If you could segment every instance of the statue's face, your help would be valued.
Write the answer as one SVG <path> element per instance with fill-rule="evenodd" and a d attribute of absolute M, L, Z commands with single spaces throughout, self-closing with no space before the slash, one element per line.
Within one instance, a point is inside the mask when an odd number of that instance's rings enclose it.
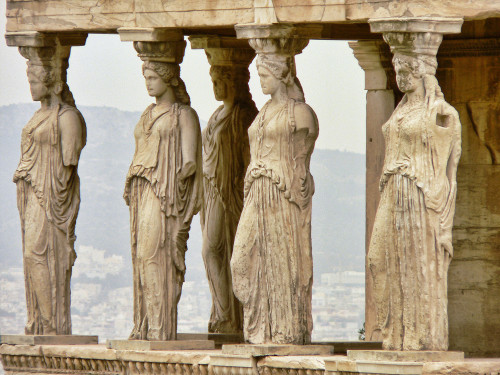
<path fill-rule="evenodd" d="M 414 74 L 412 70 L 410 70 L 406 65 L 396 64 L 395 68 L 397 85 L 401 92 L 406 93 L 415 91 L 418 87 L 418 86 L 422 84 L 422 79 Z"/>
<path fill-rule="evenodd" d="M 277 78 L 267 69 L 259 65 L 258 70 L 258 74 L 259 74 L 262 92 L 267 95 L 271 95 L 275 93 L 283 83 Z"/>
<path fill-rule="evenodd" d="M 50 96 L 50 91 L 49 89 L 36 75 L 32 74 L 28 74 L 28 82 L 29 80 L 31 94 L 33 101 L 40 101 Z"/>
<path fill-rule="evenodd" d="M 219 77 L 214 77 L 212 78 L 213 88 L 216 100 L 221 101 L 222 101 L 228 98 L 228 87 L 228 82 L 227 82 Z"/>
<path fill-rule="evenodd" d="M 159 97 L 163 95 L 167 91 L 169 86 L 163 80 L 157 73 L 147 68 L 144 72 L 144 76 L 147 90 L 149 95 L 153 97 Z"/>

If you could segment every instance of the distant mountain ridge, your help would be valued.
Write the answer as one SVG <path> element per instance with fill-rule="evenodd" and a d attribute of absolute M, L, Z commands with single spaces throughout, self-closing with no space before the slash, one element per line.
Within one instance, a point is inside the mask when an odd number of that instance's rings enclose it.
<path fill-rule="evenodd" d="M 81 206 L 76 228 L 77 239 L 76 246 L 88 246 L 105 251 L 106 256 L 121 255 L 125 260 L 125 271 L 112 277 L 114 285 L 131 285 L 131 269 L 129 235 L 129 217 L 128 208 L 122 198 L 125 176 L 134 152 L 133 130 L 141 112 L 129 112 L 107 107 L 93 107 L 79 106 L 87 124 L 87 144 L 82 153 L 79 168 L 81 183 Z M 315 149 L 311 162 L 311 171 L 315 179 L 316 191 L 313 200 L 312 227 L 314 267 L 315 274 L 344 270 L 364 271 L 365 155 L 332 150 Z M 22 262 L 20 225 L 16 204 L 16 191 L 11 179 L 19 160 L 21 130 L 39 106 L 35 103 L 4 106 L 0 106 L 0 204 L 2 211 L 0 218 L 0 267 L 20 266 Z M 201 255 L 201 234 L 198 217 L 192 223 L 187 256 L 188 279 L 197 280 L 206 278 Z M 202 128 L 207 123 L 202 121 Z"/>

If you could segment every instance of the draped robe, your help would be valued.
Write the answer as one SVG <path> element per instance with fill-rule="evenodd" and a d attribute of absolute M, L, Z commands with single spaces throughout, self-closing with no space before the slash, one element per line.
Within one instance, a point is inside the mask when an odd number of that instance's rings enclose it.
<path fill-rule="evenodd" d="M 433 117 L 429 117 L 425 104 L 409 105 L 405 96 L 383 128 L 386 150 L 381 185 L 383 189 L 374 224 L 367 261 L 373 282 L 377 313 L 377 322 L 383 336 L 384 348 L 396 350 L 448 350 L 447 288 L 447 272 L 453 253 L 451 237 L 456 194 L 456 170 L 461 151 L 461 129 L 457 112 L 442 99 L 434 103 Z M 445 120 L 441 125 L 436 122 L 439 116 Z"/>
<path fill-rule="evenodd" d="M 231 265 L 234 292 L 244 307 L 244 339 L 250 343 L 309 344 L 312 328 L 312 314 L 311 310 L 313 271 L 311 236 L 311 211 L 314 182 L 309 170 L 309 164 L 316 137 L 310 136 L 306 130 L 297 131 L 294 116 L 295 100 L 289 99 L 284 106 L 273 115 L 266 117 L 266 109 L 261 110 L 248 130 L 251 159 L 245 178 L 245 201 L 236 235 Z"/>
<path fill-rule="evenodd" d="M 176 340 L 177 320 L 177 305 L 180 299 L 185 271 L 185 255 L 192 217 L 199 211 L 202 197 L 201 173 L 201 134 L 198 127 L 196 143 L 196 172 L 182 180 L 179 175 L 183 165 L 183 158 L 181 145 L 184 125 L 178 121 L 182 111 L 194 111 L 188 106 L 176 103 L 171 107 L 153 116 L 154 103 L 144 111 L 134 131 L 136 147 L 134 156 L 126 178 L 124 198 L 129 206 L 131 235 L 131 244 L 134 284 L 134 326 L 130 338 L 147 340 Z"/>
<path fill-rule="evenodd" d="M 242 307 L 233 292 L 230 268 L 230 262 L 233 250 L 234 238 L 243 205 L 243 184 L 245 172 L 249 162 L 248 127 L 258 112 L 254 105 L 235 103 L 234 107 L 221 118 L 219 117 L 224 107 L 220 106 L 211 117 L 202 135 L 203 150 L 204 204 L 201 214 L 201 220 L 203 235 L 203 256 L 212 297 L 212 306 L 209 324 L 209 332 L 241 332 L 243 324 Z"/>
<path fill-rule="evenodd" d="M 28 320 L 25 330 L 27 334 L 71 334 L 70 295 L 70 281 L 72 269 L 76 256 L 74 249 L 75 233 L 75 226 L 80 204 L 80 185 L 77 169 L 80 153 L 86 142 L 86 129 L 84 120 L 77 108 L 67 105 L 62 105 L 46 110 L 39 109 L 23 129 L 21 139 L 21 159 L 13 179 L 17 186 L 17 203 L 20 215 L 22 234 L 24 270 Z M 67 130 L 60 122 L 60 116 L 69 111 L 75 112 L 80 121 L 81 126 L 76 135 L 69 140 L 66 136 L 64 146 L 61 142 L 61 136 Z"/>

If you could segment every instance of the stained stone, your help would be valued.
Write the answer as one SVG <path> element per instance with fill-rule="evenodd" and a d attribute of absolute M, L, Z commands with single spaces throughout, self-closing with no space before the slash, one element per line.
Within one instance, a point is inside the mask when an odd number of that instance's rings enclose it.
<path fill-rule="evenodd" d="M 346 354 L 348 350 L 378 350 L 382 349 L 382 342 L 372 341 L 334 341 L 332 342 L 313 342 L 312 345 L 333 345 L 335 354 Z"/>
<path fill-rule="evenodd" d="M 0 335 L 0 344 L 21 345 L 90 345 L 98 343 L 98 336 L 74 335 Z"/>
<path fill-rule="evenodd" d="M 283 344 L 279 345 L 251 344 L 231 344 L 229 345 L 223 345 L 222 350 L 223 354 L 241 355 L 262 356 L 278 355 L 282 356 L 295 355 L 293 356 L 302 355 L 326 355 L 333 354 L 335 348 L 331 345 L 291 345 Z"/>
<path fill-rule="evenodd" d="M 177 340 L 209 340 L 214 341 L 215 345 L 220 347 L 224 344 L 239 343 L 243 343 L 243 334 L 214 333 L 177 333 Z"/>
<path fill-rule="evenodd" d="M 464 361 L 464 352 L 448 351 L 400 351 L 378 350 L 347 350 L 347 358 L 351 360 L 362 361 L 411 362 L 437 362 Z"/>
<path fill-rule="evenodd" d="M 124 350 L 138 350 L 142 351 L 153 350 L 209 350 L 215 348 L 215 343 L 211 340 L 182 340 L 160 341 L 136 340 L 107 340 L 107 349 Z"/>

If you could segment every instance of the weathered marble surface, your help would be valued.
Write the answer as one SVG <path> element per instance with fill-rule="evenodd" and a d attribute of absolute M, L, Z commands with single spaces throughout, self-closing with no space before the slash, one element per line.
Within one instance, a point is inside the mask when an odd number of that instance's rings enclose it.
<path fill-rule="evenodd" d="M 190 37 L 192 48 L 204 48 L 211 67 L 210 71 L 216 100 L 224 102 L 210 118 L 202 134 L 204 203 L 200 215 L 203 236 L 202 253 L 212 298 L 212 306 L 208 328 L 208 332 L 225 333 L 238 333 L 243 331 L 243 309 L 233 292 L 230 264 L 236 230 L 243 206 L 244 177 L 250 158 L 248 134 L 248 128 L 258 112 L 249 90 L 248 82 L 250 77 L 248 67 L 256 54 L 246 41 L 233 38 Z"/>
<path fill-rule="evenodd" d="M 98 336 L 70 335 L 0 335 L 0 344 L 19 345 L 77 345 L 94 344 L 98 344 Z"/>
<path fill-rule="evenodd" d="M 171 1 L 153 0 L 134 1 L 130 0 L 97 2 L 92 0 L 48 0 L 44 1 L 26 0 L 7 0 L 7 31 L 35 30 L 40 31 L 69 31 L 77 29 L 92 31 L 113 31 L 120 27 L 171 27 L 194 28 L 217 27 L 232 28 L 234 24 L 254 23 L 269 24 L 277 22 L 288 23 L 345 22 L 364 22 L 371 18 L 411 16 L 445 15 L 463 17 L 467 19 L 480 19 L 500 16 L 500 5 L 497 1 L 483 0 L 476 0 L 472 2 L 467 0 L 444 1 L 436 0 L 410 0 L 406 1 L 381 0 L 330 0 L 326 1 L 316 0 L 239 0 L 235 1 L 223 0 L 211 0 L 191 1 L 175 0 Z"/>
<path fill-rule="evenodd" d="M 377 326 L 382 335 L 384 349 L 399 350 L 448 350 L 447 281 L 448 267 L 453 256 L 452 231 L 457 186 L 456 173 L 461 151 L 461 126 L 457 111 L 446 102 L 435 77 L 437 65 L 436 54 L 444 32 L 459 32 L 462 20 L 431 18 L 423 20 L 402 18 L 370 21 L 372 31 L 384 33 L 384 38 L 391 47 L 398 87 L 405 94 L 392 115 L 382 128 L 386 150 L 383 171 L 380 181 L 381 196 L 372 232 L 367 262 L 373 281 L 373 289 L 377 313 Z"/>
<path fill-rule="evenodd" d="M 28 61 L 28 79 L 33 100 L 41 102 L 41 107 L 23 129 L 21 137 L 21 157 L 13 179 L 17 186 L 17 201 L 21 222 L 27 310 L 28 320 L 25 329 L 25 334 L 52 335 L 71 335 L 70 290 L 71 269 L 77 256 L 74 249 L 76 220 L 78 215 L 80 200 L 79 179 L 77 171 L 80 154 L 86 142 L 86 126 L 83 117 L 76 107 L 73 97 L 66 82 L 70 46 L 61 46 L 60 41 L 39 39 L 37 47 L 32 47 L 33 37 L 18 41 L 22 44 L 18 50 Z"/>
<path fill-rule="evenodd" d="M 497 374 L 500 362 L 498 359 L 469 359 L 457 362 L 405 362 L 353 361 L 344 356 L 273 356 L 256 358 L 249 356 L 223 355 L 220 351 L 131 351 L 106 349 L 104 345 L 93 345 L 81 347 L 55 346 L 23 346 L 1 345 L 0 354 L 6 375 L 35 373 L 42 374 L 87 374 L 114 375 L 122 374 L 173 375 L 205 375 L 212 374 L 216 375 L 243 374 L 248 375 L 304 375 L 401 374 L 414 375 L 444 375 L 459 374 L 472 375 Z"/>
<path fill-rule="evenodd" d="M 305 103 L 304 94 L 296 74 L 294 58 L 308 43 L 307 39 L 282 36 L 280 27 L 271 27 L 269 32 L 277 31 L 279 37 L 251 38 L 249 42 L 258 54 L 257 66 L 263 93 L 272 96 L 261 110 L 248 130 L 251 160 L 245 178 L 245 202 L 236 234 L 231 265 L 234 292 L 244 308 L 244 330 L 245 340 L 253 344 L 271 343 L 300 345 L 309 343 L 312 329 L 312 272 L 311 213 L 314 182 L 309 170 L 309 162 L 318 133 L 318 122 L 314 111 Z M 256 35 L 262 34 L 262 28 L 256 28 Z"/>
<path fill-rule="evenodd" d="M 130 219 L 134 290 L 134 327 L 129 339 L 175 341 L 177 328 L 177 305 L 180 299 L 186 269 L 185 256 L 192 217 L 200 210 L 202 201 L 201 131 L 197 114 L 190 106 L 190 99 L 180 75 L 179 64 L 182 60 L 185 42 L 179 34 L 175 40 L 163 42 L 134 42 L 134 46 L 143 60 L 143 73 L 149 95 L 156 98 L 156 103 L 149 106 L 142 115 L 134 131 L 136 150 L 126 178 L 124 198 L 130 209 Z"/>

